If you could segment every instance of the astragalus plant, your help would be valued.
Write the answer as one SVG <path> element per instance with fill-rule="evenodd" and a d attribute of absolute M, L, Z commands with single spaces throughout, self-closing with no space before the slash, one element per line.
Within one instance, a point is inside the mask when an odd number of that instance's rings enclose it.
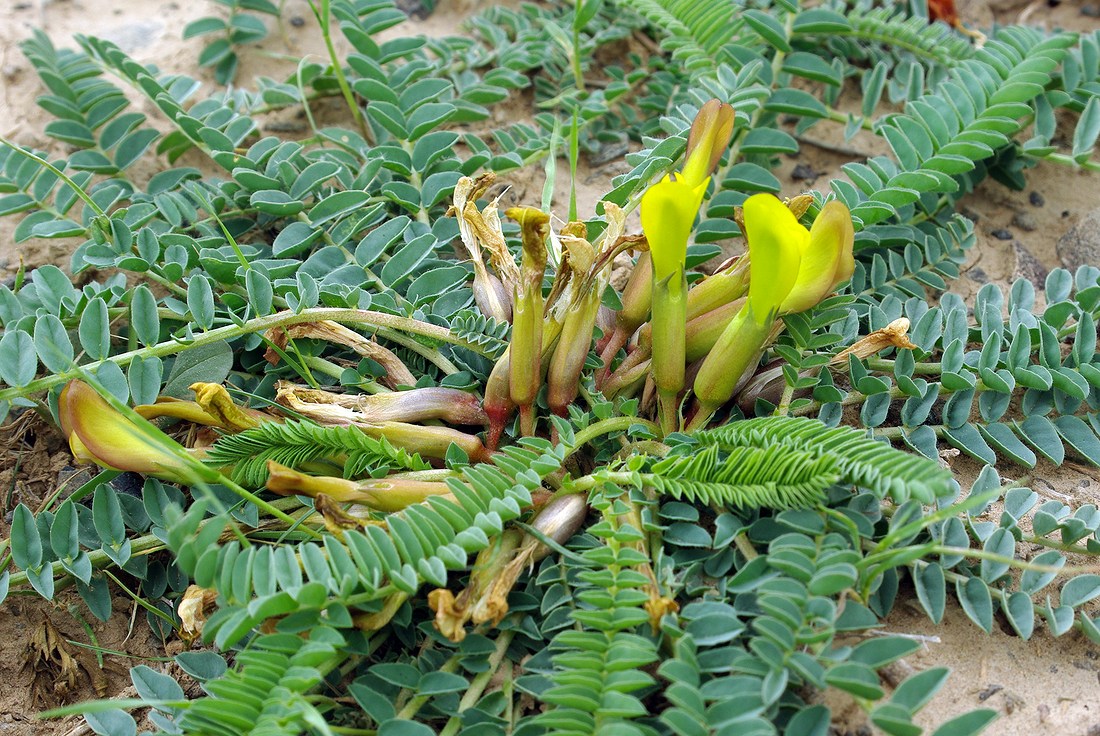
<path fill-rule="evenodd" d="M 14 239 L 77 238 L 68 269 L 43 264 L 0 287 L 0 414 L 38 413 L 97 474 L 35 510 L 20 503 L 1 547 L 0 598 L 28 586 L 49 599 L 73 585 L 95 617 L 110 618 L 112 586 L 126 586 L 158 633 L 196 645 L 174 660 L 202 689 L 191 699 L 171 676 L 142 664 L 131 670 L 137 699 L 76 704 L 97 734 L 136 734 L 133 709 L 148 708 L 148 726 L 170 734 L 813 734 L 829 729 L 824 690 L 848 692 L 884 733 L 919 734 L 913 718 L 949 677 L 933 667 L 889 688 L 878 671 L 920 647 L 915 639 L 873 635 L 905 584 L 936 623 L 955 604 L 988 633 L 999 619 L 1027 639 L 1041 620 L 1055 636 L 1074 629 L 1099 642 L 1098 509 L 1040 500 L 1017 467 L 1100 458 L 1100 365 L 1095 351 L 1100 269 L 1054 270 L 1043 285 L 985 286 L 971 306 L 947 290 L 976 235 L 953 205 L 986 176 L 1020 187 L 1033 160 L 1097 169 L 1090 152 L 1100 130 L 1100 37 L 1002 27 L 981 42 L 907 10 L 838 3 L 600 0 L 485 10 L 451 38 L 377 36 L 405 18 L 388 0 L 334 0 L 315 7 L 330 59 L 305 58 L 286 76 L 197 98 L 200 82 L 139 65 L 108 41 L 78 37 L 79 50 L 57 50 L 41 33 L 22 46 L 43 80 L 52 150 L 0 149 L 0 213 L 20 216 Z M 774 168 L 815 124 L 882 138 L 892 154 L 852 162 L 826 188 L 781 200 Z M 553 200 L 564 170 L 625 144 L 627 167 L 597 203 Z M 233 3 L 214 43 L 218 79 L 227 82 L 268 4 Z M 260 120 L 281 109 L 301 109 L 309 127 L 293 140 L 261 133 Z M 948 445 L 985 465 L 964 490 L 939 458 Z M 978 733 L 996 714 L 982 709 L 942 724 L 938 736 Z M 490 108 L 516 97 L 532 102 L 530 117 L 497 126 Z M 346 102 L 346 117 L 321 126 L 313 109 L 329 97 Z M 534 166 L 538 183 L 524 199 L 507 186 Z M 146 97 L 157 121 L 133 109 L 119 83 Z M 145 476 L 139 495 L 115 482 L 124 471 Z M 840 112 L 837 101 L 859 87 L 858 112 Z M 143 158 L 158 165 L 147 181 L 132 172 Z M 1020 544 L 1048 548 L 1025 560 Z M 337 33 L 353 51 L 336 56 Z"/>

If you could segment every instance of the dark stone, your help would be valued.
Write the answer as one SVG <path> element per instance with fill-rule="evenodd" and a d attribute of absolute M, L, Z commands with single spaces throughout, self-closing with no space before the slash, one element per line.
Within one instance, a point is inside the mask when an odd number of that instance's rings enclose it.
<path fill-rule="evenodd" d="M 1100 17 L 1100 6 L 1092 3 L 1084 4 L 1080 9 L 1080 12 L 1082 16 L 1097 18 L 1095 17 Z"/>
<path fill-rule="evenodd" d="M 1038 224 L 1035 218 L 1030 213 L 1024 212 L 1020 212 L 1015 215 L 1012 221 L 1012 225 L 1026 232 L 1032 232 L 1038 229 Z"/>
<path fill-rule="evenodd" d="M 1015 257 L 1015 264 L 1013 274 L 1013 280 L 1020 278 L 1028 280 L 1039 289 L 1043 289 L 1049 270 L 1024 244 L 1018 241 L 1014 241 L 1013 246 Z"/>
<path fill-rule="evenodd" d="M 820 175 L 808 164 L 799 163 L 794 168 L 790 176 L 793 181 L 808 181 L 813 182 Z"/>
<path fill-rule="evenodd" d="M 962 216 L 968 219 L 972 222 L 976 224 L 980 219 L 980 214 L 968 207 L 964 207 L 960 212 Z"/>
<path fill-rule="evenodd" d="M 1032 191 L 1029 195 L 1029 200 L 1030 204 L 1036 207 L 1041 207 L 1045 205 L 1045 199 L 1043 195 L 1037 191 Z"/>
<path fill-rule="evenodd" d="M 410 17 L 414 17 L 422 20 L 426 18 L 431 14 L 434 3 L 429 3 L 425 4 L 422 0 L 396 0 L 396 7 Z"/>
<path fill-rule="evenodd" d="M 1010 240 L 1013 238 L 1013 234 L 1009 230 L 1001 228 L 997 228 L 990 232 L 991 236 L 997 239 L 1002 240 Z"/>
<path fill-rule="evenodd" d="M 807 181 L 811 183 L 821 175 L 821 172 L 816 171 L 813 167 L 807 164 L 797 164 L 792 171 L 791 176 L 792 180 L 799 181 Z"/>
<path fill-rule="evenodd" d="M 997 684 L 991 684 L 978 693 L 978 698 L 979 702 L 984 702 L 998 692 L 1004 689 L 1004 686 Z"/>
<path fill-rule="evenodd" d="M 300 16 L 296 15 L 291 17 L 289 21 L 290 25 L 297 28 L 302 28 L 305 24 L 305 19 Z"/>
<path fill-rule="evenodd" d="M 27 2 L 20 2 L 13 5 L 14 9 L 18 11 L 25 10 L 29 9 L 33 7 L 33 3 Z"/>
<path fill-rule="evenodd" d="M 139 474 L 132 472 L 125 472 L 110 481 L 110 485 L 117 492 L 132 496 L 136 498 L 141 498 L 144 484 L 144 478 Z"/>
<path fill-rule="evenodd" d="M 58 472 L 57 482 L 58 486 L 65 485 L 66 496 L 94 478 L 94 476 L 88 468 L 80 468 L 69 465 L 67 465 Z"/>
<path fill-rule="evenodd" d="M 973 267 L 966 271 L 966 276 L 976 283 L 983 284 L 989 283 L 990 279 L 984 270 L 979 267 Z"/>
<path fill-rule="evenodd" d="M 1095 209 L 1084 216 L 1064 235 L 1057 241 L 1056 248 L 1060 260 L 1063 266 L 1071 271 L 1076 271 L 1081 265 L 1100 265 L 1100 209 Z"/>

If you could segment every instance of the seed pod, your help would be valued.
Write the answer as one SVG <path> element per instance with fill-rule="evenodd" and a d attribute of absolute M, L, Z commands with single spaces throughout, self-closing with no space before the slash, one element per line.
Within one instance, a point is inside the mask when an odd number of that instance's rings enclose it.
<path fill-rule="evenodd" d="M 516 406 L 511 397 L 509 385 L 510 373 L 510 349 L 507 349 L 498 359 L 491 372 L 486 384 L 483 403 L 483 409 L 489 421 L 489 428 L 487 434 L 487 444 L 490 450 L 496 450 L 505 426 L 515 410 Z"/>
<path fill-rule="evenodd" d="M 276 386 L 278 402 L 288 405 L 308 403 L 339 406 L 356 412 L 359 416 L 347 415 L 348 421 L 357 422 L 376 423 L 385 421 L 418 422 L 429 420 L 440 420 L 450 424 L 469 425 L 488 425 L 488 419 L 476 396 L 466 391 L 444 387 L 429 387 L 377 394 L 339 394 L 297 386 L 280 381 Z"/>
<path fill-rule="evenodd" d="M 578 532 L 587 517 L 588 507 L 585 495 L 579 493 L 556 497 L 540 510 L 531 523 L 532 527 L 548 538 L 559 544 L 564 544 Z M 552 550 L 541 542 L 532 553 L 532 561 L 536 561 L 546 556 Z"/>
<path fill-rule="evenodd" d="M 511 400 L 519 407 L 523 434 L 528 436 L 534 433 L 534 416 L 533 403 L 541 384 L 542 333 L 544 310 L 542 286 L 547 260 L 546 238 L 549 234 L 549 215 L 533 208 L 512 208 L 506 211 L 506 215 L 518 221 L 521 227 L 523 254 L 519 281 L 515 285 L 514 296 L 509 385 Z"/>
<path fill-rule="evenodd" d="M 302 495 L 313 497 L 322 494 L 337 502 L 352 502 L 361 504 L 379 511 L 390 512 L 399 511 L 413 504 L 422 502 L 432 496 L 448 496 L 452 493 L 444 482 L 422 481 L 393 478 L 375 479 L 356 481 L 327 476 L 311 476 L 294 470 L 273 461 L 268 461 L 269 476 L 266 485 L 267 489 L 281 495 Z"/>
<path fill-rule="evenodd" d="M 686 328 L 686 343 L 685 354 L 687 362 L 693 362 L 705 356 L 714 346 L 725 329 L 743 307 L 746 299 L 741 298 L 698 316 L 688 322 Z"/>
<path fill-rule="evenodd" d="M 511 295 L 497 276 L 488 272 L 483 268 L 475 269 L 475 277 L 472 288 L 475 301 L 482 313 L 500 322 L 510 322 L 512 318 L 512 306 Z"/>

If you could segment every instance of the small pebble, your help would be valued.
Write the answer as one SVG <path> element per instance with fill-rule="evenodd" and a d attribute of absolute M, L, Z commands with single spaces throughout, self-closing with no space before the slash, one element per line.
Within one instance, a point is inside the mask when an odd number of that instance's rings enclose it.
<path fill-rule="evenodd" d="M 1042 207 L 1045 203 L 1045 199 L 1042 194 L 1037 191 L 1032 191 L 1029 195 L 1029 200 L 1030 204 L 1036 207 Z"/>
<path fill-rule="evenodd" d="M 814 181 L 819 175 L 810 165 L 801 163 L 796 165 L 791 174 L 791 179 L 795 181 Z"/>
<path fill-rule="evenodd" d="M 964 207 L 960 212 L 963 216 L 971 221 L 971 222 L 976 223 L 980 220 L 980 216 L 977 212 L 972 209 L 968 207 Z"/>
<path fill-rule="evenodd" d="M 990 279 L 984 270 L 979 267 L 973 267 L 966 271 L 966 276 L 976 283 L 983 284 L 989 283 Z"/>
<path fill-rule="evenodd" d="M 1004 686 L 999 684 L 991 684 L 978 693 L 978 701 L 983 702 L 991 697 L 998 692 L 1004 689 Z"/>
<path fill-rule="evenodd" d="M 995 238 L 1001 240 L 1011 240 L 1013 237 L 1012 233 L 1006 229 L 1001 228 L 993 230 L 990 234 Z"/>
<path fill-rule="evenodd" d="M 112 480 L 110 484 L 116 492 L 123 493 L 137 498 L 141 498 L 144 480 L 141 476 L 133 472 L 124 472 Z"/>
<path fill-rule="evenodd" d="M 291 17 L 289 21 L 290 25 L 297 28 L 303 27 L 305 25 L 305 21 L 303 17 L 295 15 Z"/>
<path fill-rule="evenodd" d="M 1038 288 L 1042 288 L 1048 275 L 1049 271 L 1038 258 L 1019 241 L 1012 241 L 1015 258 L 1015 265 L 1013 271 L 1013 280 L 1023 278 L 1030 281 Z"/>
<path fill-rule="evenodd" d="M 1020 212 L 1015 215 L 1012 221 L 1012 225 L 1026 232 L 1032 232 L 1038 229 L 1038 223 L 1032 215 L 1026 212 Z"/>
<path fill-rule="evenodd" d="M 1080 14 L 1087 17 L 1094 17 L 1092 18 L 1100 17 L 1100 6 L 1090 3 L 1083 5 L 1080 9 Z"/>

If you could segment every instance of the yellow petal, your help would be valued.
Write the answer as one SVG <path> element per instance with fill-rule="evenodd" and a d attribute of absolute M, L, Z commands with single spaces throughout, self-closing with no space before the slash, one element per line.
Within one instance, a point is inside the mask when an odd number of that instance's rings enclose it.
<path fill-rule="evenodd" d="M 667 176 L 647 190 L 641 201 L 641 218 L 643 230 L 649 244 L 655 280 L 663 281 L 683 268 L 685 263 L 687 242 L 709 180 L 705 179 L 693 187 L 683 179 Z"/>
<path fill-rule="evenodd" d="M 187 464 L 177 456 L 173 448 L 154 439 L 107 403 L 92 387 L 81 381 L 73 380 L 63 389 L 59 402 L 59 415 L 63 429 L 68 431 L 70 446 L 78 458 L 89 458 L 106 467 L 176 480 L 188 477 Z"/>
<path fill-rule="evenodd" d="M 748 198 L 743 206 L 746 233 L 750 255 L 750 269 L 749 300 L 755 320 L 761 325 L 772 320 L 794 285 L 799 271 L 801 256 L 810 237 L 809 233 L 779 199 L 770 194 L 757 194 Z"/>
<path fill-rule="evenodd" d="M 159 397 L 154 404 L 144 404 L 135 406 L 133 410 L 146 419 L 168 417 L 181 419 L 206 426 L 217 426 L 218 422 L 212 415 L 207 412 L 196 402 L 177 399 L 170 397 Z"/>
<path fill-rule="evenodd" d="M 842 203 L 834 200 L 825 205 L 813 224 L 803 252 L 796 282 L 780 308 L 783 313 L 801 312 L 814 306 L 827 296 L 837 284 L 849 278 L 854 267 L 853 248 L 854 230 L 849 210 Z"/>

